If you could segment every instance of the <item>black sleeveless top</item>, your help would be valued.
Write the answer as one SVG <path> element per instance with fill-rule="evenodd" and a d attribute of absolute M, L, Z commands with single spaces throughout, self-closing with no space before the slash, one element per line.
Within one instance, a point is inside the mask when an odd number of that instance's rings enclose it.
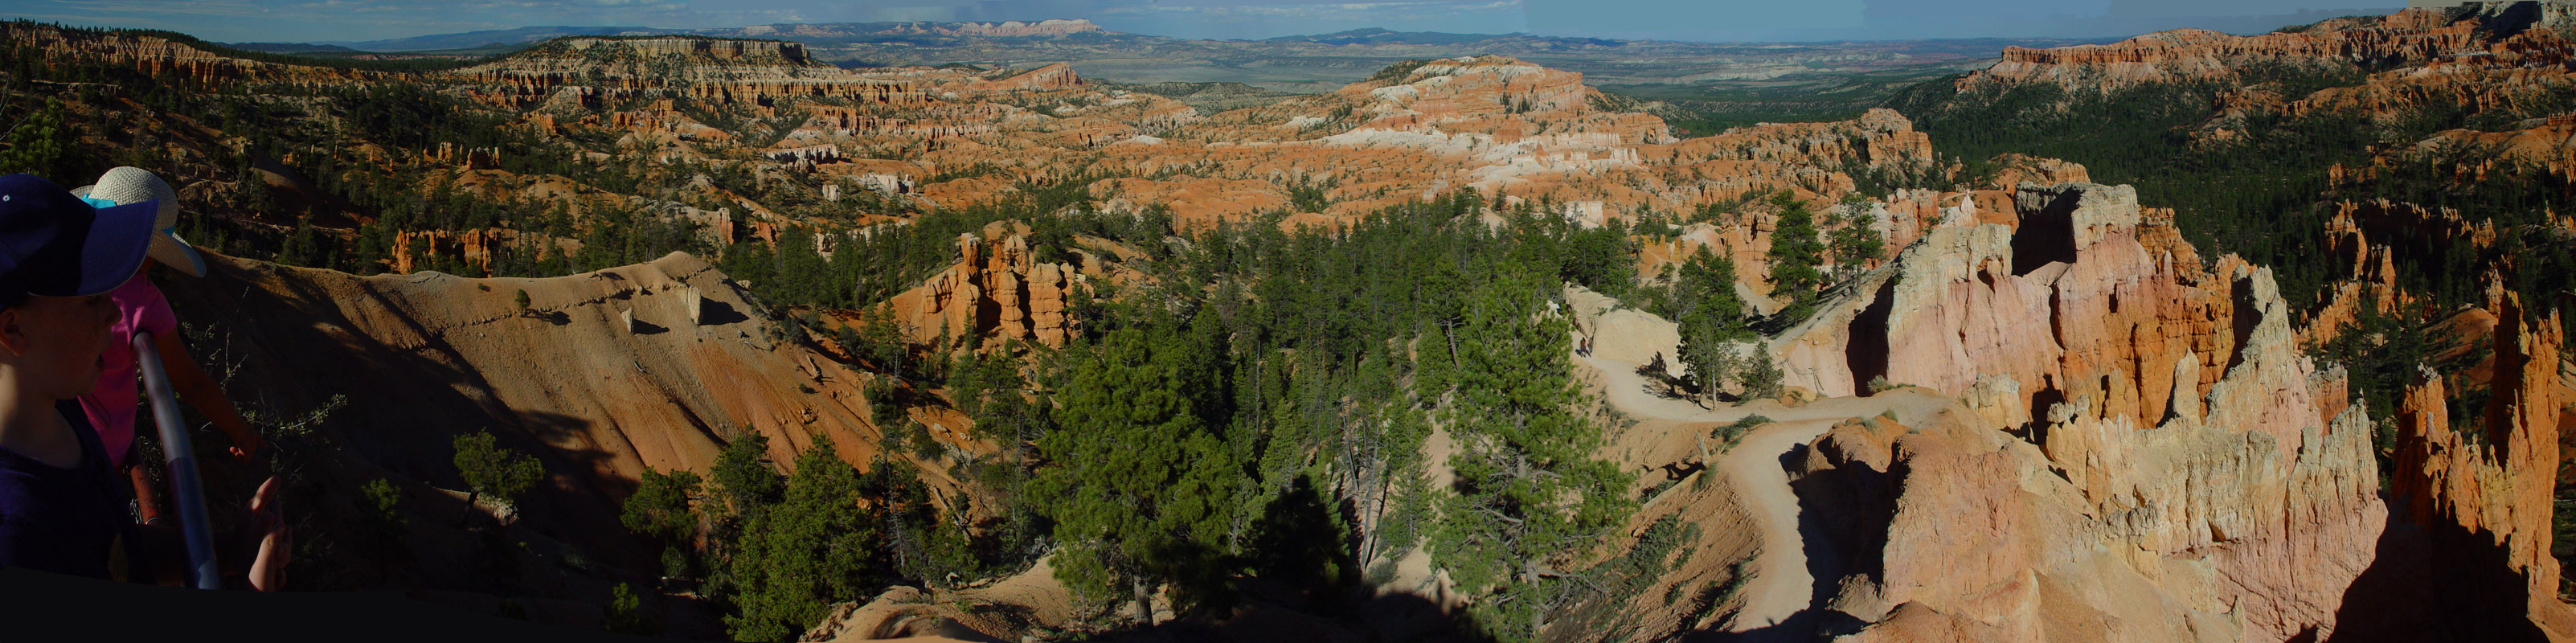
<path fill-rule="evenodd" d="M 18 567 L 85 577 L 120 580 L 145 578 L 133 573 L 141 568 L 131 551 L 137 539 L 128 509 L 130 491 L 110 469 L 103 444 L 76 402 L 57 402 L 56 409 L 72 427 L 82 446 L 81 463 L 69 468 L 54 467 L 12 451 L 0 448 L 0 566 Z"/>

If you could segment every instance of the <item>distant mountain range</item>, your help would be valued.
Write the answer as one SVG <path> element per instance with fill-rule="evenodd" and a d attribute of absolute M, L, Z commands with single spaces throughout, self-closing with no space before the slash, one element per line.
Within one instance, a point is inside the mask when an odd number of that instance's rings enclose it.
<path fill-rule="evenodd" d="M 373 52 L 406 52 L 465 49 L 520 45 L 566 36 L 649 35 L 696 35 L 726 37 L 763 37 L 802 41 L 825 40 L 857 40 L 890 42 L 929 39 L 973 38 L 1060 38 L 1073 35 L 1110 33 L 1084 19 L 1029 22 L 961 23 L 911 22 L 839 23 L 787 23 L 723 28 L 675 29 L 634 26 L 540 26 L 432 35 L 385 40 L 324 42 L 319 44 Z"/>
<path fill-rule="evenodd" d="M 370 41 L 241 45 L 244 49 L 324 56 L 372 55 L 382 52 L 420 52 L 469 57 L 489 56 L 559 36 L 674 35 L 777 39 L 803 43 L 818 60 L 850 67 L 971 65 L 1016 67 L 1068 62 L 1084 77 L 1119 82 L 1238 82 L 1275 90 L 1307 92 L 1332 90 L 1398 61 L 1490 54 L 1511 56 L 1582 74 L 1603 84 L 1699 85 L 1901 70 L 1908 76 L 1962 72 L 1989 63 L 2002 45 L 2057 46 L 2084 41 L 1996 39 L 1854 43 L 1708 43 L 1498 34 L 1411 32 L 1374 28 L 1260 40 L 1194 40 L 1108 31 L 1086 20 L 1050 20 L 1033 22 L 959 23 L 907 22 L 778 24 L 696 29 L 672 29 L 635 26 L 540 26 Z"/>

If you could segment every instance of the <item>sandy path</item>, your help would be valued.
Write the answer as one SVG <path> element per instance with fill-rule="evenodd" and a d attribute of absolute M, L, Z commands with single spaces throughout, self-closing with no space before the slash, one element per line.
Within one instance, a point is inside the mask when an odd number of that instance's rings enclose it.
<path fill-rule="evenodd" d="M 1938 413 L 1943 401 L 1934 396 L 1906 393 L 1884 394 L 1867 398 L 1832 398 L 1793 408 L 1766 399 L 1738 406 L 1707 409 L 1690 402 L 1649 394 L 1647 378 L 1636 373 L 1634 364 L 1575 355 L 1574 363 L 1600 371 L 1605 399 L 1613 407 L 1640 419 L 1690 423 L 1693 431 L 1706 431 L 1709 425 L 1731 423 L 1756 413 L 1775 421 L 1757 429 L 1712 464 L 1735 489 L 1740 502 L 1756 524 L 1759 546 L 1753 567 L 1755 574 L 1743 592 L 1743 606 L 1732 621 L 1734 632 L 1753 631 L 1783 622 L 1811 607 L 1816 591 L 1799 530 L 1799 503 L 1780 458 L 1817 438 L 1844 419 L 1874 416 L 1894 409 L 1902 422 Z"/>
<path fill-rule="evenodd" d="M 1737 489 L 1739 498 L 1760 529 L 1754 576 L 1744 590 L 1742 608 L 1732 620 L 1733 631 L 1742 632 L 1779 624 L 1809 607 L 1813 597 L 1814 579 L 1809 570 L 1798 526 L 1798 502 L 1779 457 L 1819 437 L 1833 425 L 1831 421 L 1812 420 L 1765 425 L 1751 434 L 1734 449 L 1719 457 L 1716 465 Z"/>

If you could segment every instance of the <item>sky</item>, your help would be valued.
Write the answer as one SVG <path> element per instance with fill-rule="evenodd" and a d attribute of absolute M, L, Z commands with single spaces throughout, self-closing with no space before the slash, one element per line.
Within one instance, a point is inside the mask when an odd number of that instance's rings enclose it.
<path fill-rule="evenodd" d="M 1262 38 L 1374 27 L 1396 30 L 1712 41 L 1770 41 L 1986 37 L 2097 37 L 2133 35 L 2183 26 L 2249 33 L 2336 16 L 2386 13 L 2400 6 L 2397 0 L 1422 0 L 1403 2 L 1343 2 L 1316 0 L 0 0 L 0 15 L 82 25 L 168 29 L 225 42 L 347 42 L 532 26 L 629 26 L 695 28 L 798 22 L 984 21 L 1086 18 L 1114 31 L 1189 38 Z M 2417 4 L 2446 4 L 2453 0 L 2408 0 Z"/>

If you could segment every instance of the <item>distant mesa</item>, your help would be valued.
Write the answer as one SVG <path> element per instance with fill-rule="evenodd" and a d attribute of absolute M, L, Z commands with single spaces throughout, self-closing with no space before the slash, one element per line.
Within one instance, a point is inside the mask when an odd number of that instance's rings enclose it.
<path fill-rule="evenodd" d="M 896 25 L 881 30 L 885 32 L 911 32 L 984 37 L 1033 37 L 1069 35 L 1079 33 L 1098 33 L 1106 30 L 1085 19 L 1051 19 L 1034 22 L 1009 21 L 994 23 L 971 22 L 951 23 L 916 22 L 908 23 L 868 23 Z"/>

